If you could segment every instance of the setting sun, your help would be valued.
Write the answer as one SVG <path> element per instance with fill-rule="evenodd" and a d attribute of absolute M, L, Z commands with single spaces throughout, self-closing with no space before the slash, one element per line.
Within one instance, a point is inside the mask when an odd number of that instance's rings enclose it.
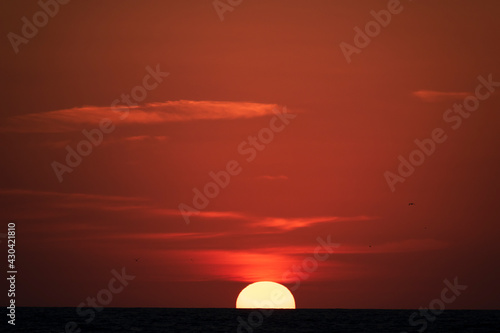
<path fill-rule="evenodd" d="M 295 301 L 293 296 L 289 289 L 278 283 L 267 281 L 262 281 L 260 282 L 256 282 L 249 285 L 242 290 L 238 296 L 236 303 L 236 308 L 244 309 L 253 308 L 270 308 L 291 309 L 295 309 Z"/>
<path fill-rule="evenodd" d="M 0 0 L 2 104 L 0 119 L 0 253 L 3 274 L 1 304 L 6 310 L 2 332 L 220 332 L 243 333 L 278 332 L 500 332 L 500 190 L 500 0 L 335 0 L 268 0 L 140 1 Z"/>

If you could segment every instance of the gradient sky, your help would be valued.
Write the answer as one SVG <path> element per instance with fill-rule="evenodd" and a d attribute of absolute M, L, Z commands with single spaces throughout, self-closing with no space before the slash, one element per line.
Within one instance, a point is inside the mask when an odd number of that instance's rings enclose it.
<path fill-rule="evenodd" d="M 21 34 L 23 15 L 30 19 L 40 8 L 37 2 L 1 1 L 3 41 L 0 45 L 2 90 L 0 191 L 3 233 L 9 219 L 17 221 L 18 306 L 75 306 L 107 286 L 113 268 L 137 276 L 108 306 L 209 307 L 234 307 L 238 292 L 252 281 L 269 280 L 292 286 L 282 275 L 315 253 L 318 237 L 340 244 L 293 292 L 298 308 L 417 308 L 440 296 L 444 278 L 469 286 L 448 308 L 500 308 L 499 232 L 500 94 L 495 90 L 456 130 L 442 118 L 447 110 L 474 93 L 480 76 L 500 81 L 500 49 L 498 41 L 500 5 L 499 1 L 401 1 L 401 11 L 348 63 L 339 45 L 343 42 L 354 45 L 355 29 L 374 19 L 369 11 L 386 9 L 388 1 L 288 1 L 246 0 L 223 15 L 222 22 L 210 1 L 104 1 L 88 0 L 61 5 L 57 14 L 15 53 L 7 33 Z M 383 174 L 387 171 L 397 173 L 399 154 L 406 158 L 417 148 L 414 139 L 428 139 L 435 128 L 442 128 L 448 138 L 392 192 Z M 188 225 L 178 210 L 179 204 L 193 205 L 193 188 L 202 189 L 211 179 L 208 173 L 222 170 L 234 159 L 242 169 L 199 214 L 193 214 Z M 81 131 L 96 129 L 103 118 L 110 118 L 115 127 L 60 183 L 51 165 L 55 161 L 65 164 L 66 146 L 74 148 L 85 138 Z M 285 109 L 296 117 L 249 161 L 237 148 L 269 125 L 275 111 Z M 148 67 L 170 73 L 138 105 L 129 109 L 114 101 L 143 83 Z"/>

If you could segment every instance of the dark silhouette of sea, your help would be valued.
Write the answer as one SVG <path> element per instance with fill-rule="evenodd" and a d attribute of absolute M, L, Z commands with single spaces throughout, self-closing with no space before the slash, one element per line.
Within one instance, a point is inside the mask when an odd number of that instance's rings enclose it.
<path fill-rule="evenodd" d="M 17 307 L 16 313 L 15 327 L 7 324 L 8 317 L 4 316 L 1 332 L 28 332 L 32 333 L 63 332 L 146 332 L 238 332 L 242 333 L 253 332 L 381 332 L 445 332 L 500 332 L 500 310 L 447 310 L 437 315 L 428 314 L 428 317 L 418 314 L 418 310 L 362 310 L 328 309 L 264 310 L 219 309 L 139 308 L 105 308 L 95 314 L 95 318 L 86 323 L 92 316 L 80 316 L 74 308 L 51 308 Z M 413 327 L 409 319 L 413 315 Z"/>

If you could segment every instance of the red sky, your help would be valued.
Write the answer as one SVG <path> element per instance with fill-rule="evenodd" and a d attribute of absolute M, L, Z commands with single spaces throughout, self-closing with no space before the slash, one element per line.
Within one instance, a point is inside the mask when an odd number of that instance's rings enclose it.
<path fill-rule="evenodd" d="M 447 110 L 476 94 L 480 78 L 500 83 L 500 50 L 498 41 L 500 5 L 497 1 L 402 1 L 389 24 L 347 60 L 340 46 L 342 42 L 355 46 L 355 29 L 375 19 L 369 12 L 387 9 L 388 1 L 287 1 L 245 0 L 220 18 L 210 1 L 89 1 L 70 1 L 15 52 L 7 34 L 22 35 L 23 16 L 31 19 L 40 8 L 37 2 L 2 2 L 2 97 L 0 190 L 3 234 L 10 219 L 17 222 L 18 306 L 76 306 L 108 285 L 113 268 L 136 277 L 108 306 L 209 307 L 233 307 L 240 290 L 253 281 L 269 280 L 294 286 L 282 276 L 305 259 L 313 257 L 320 238 L 340 245 L 293 291 L 298 308 L 418 308 L 439 297 L 445 279 L 469 286 L 448 308 L 499 309 L 499 155 L 500 87 L 478 88 L 484 98 L 476 110 L 446 121 Z M 417 147 L 414 141 L 428 139 L 437 127 L 447 136 L 414 172 L 392 189 L 384 175 L 387 171 L 397 175 L 400 155 L 407 159 Z M 225 170 L 230 160 L 236 170 L 226 187 L 186 223 L 178 208 L 181 203 L 193 207 L 193 187 L 202 190 L 212 180 L 210 173 Z M 111 119 L 100 143 L 59 181 L 52 162 L 65 163 L 67 145 L 74 149 L 85 137 L 81 131 L 99 129 L 101 119 Z M 120 98 L 138 86 L 151 87 L 138 105 L 127 108 Z M 263 148 L 251 148 L 251 138 L 274 136 Z M 287 121 L 274 119 L 286 108 L 291 117 Z M 161 71 L 156 81 L 150 72 Z M 281 131 L 269 131 L 273 123 Z"/>

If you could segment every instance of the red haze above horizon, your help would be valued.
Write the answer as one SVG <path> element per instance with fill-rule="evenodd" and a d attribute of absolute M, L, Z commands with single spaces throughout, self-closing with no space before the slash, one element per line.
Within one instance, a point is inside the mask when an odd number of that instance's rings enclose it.
<path fill-rule="evenodd" d="M 114 270 L 136 276 L 107 306 L 206 307 L 234 307 L 237 295 L 249 283 L 266 280 L 282 283 L 292 290 L 298 308 L 417 308 L 440 296 L 445 278 L 468 286 L 448 308 L 499 309 L 499 168 L 500 49 L 498 43 L 500 4 L 495 1 L 401 1 L 398 7 L 394 1 L 245 1 L 219 16 L 211 1 L 87 1 L 66 3 L 36 34 L 15 48 L 7 37 L 10 31 L 22 37 L 23 21 L 42 9 L 37 2 L 2 2 L 2 118 L 0 128 L 4 161 L 1 166 L 2 233 L 6 233 L 8 220 L 16 220 L 19 306 L 76 306 L 107 286 Z M 381 10 L 392 13 L 390 19 L 364 30 L 369 21 L 384 20 Z M 323 244 L 338 244 L 333 250 Z"/>

